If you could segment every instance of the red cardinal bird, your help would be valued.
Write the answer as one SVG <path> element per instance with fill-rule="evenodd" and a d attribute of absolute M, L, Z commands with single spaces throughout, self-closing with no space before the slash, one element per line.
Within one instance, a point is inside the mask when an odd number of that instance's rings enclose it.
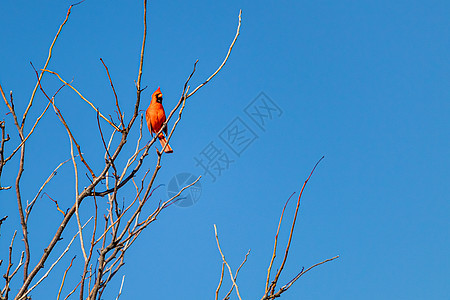
<path fill-rule="evenodd" d="M 153 137 L 153 133 L 157 133 L 159 131 L 166 120 L 165 112 L 162 103 L 163 98 L 159 86 L 158 89 L 153 93 L 150 105 L 146 111 L 146 121 L 150 132 Z M 158 137 L 163 148 L 167 141 L 162 131 Z M 171 148 L 168 143 L 163 152 L 170 153 L 174 152 Z M 167 127 L 166 126 L 163 131 L 167 136 Z"/>

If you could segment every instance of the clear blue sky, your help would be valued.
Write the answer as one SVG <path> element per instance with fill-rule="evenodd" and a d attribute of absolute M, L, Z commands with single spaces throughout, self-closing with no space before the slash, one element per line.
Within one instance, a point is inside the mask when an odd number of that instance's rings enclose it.
<path fill-rule="evenodd" d="M 450 299 L 450 198 L 450 95 L 449 1 L 149 1 L 149 32 L 144 65 L 142 109 L 146 108 L 152 91 L 161 85 L 167 110 L 175 104 L 195 60 L 200 59 L 192 85 L 201 83 L 221 62 L 235 33 L 239 9 L 243 10 L 241 34 L 228 63 L 217 77 L 188 102 L 181 126 L 172 139 L 174 154 L 165 158 L 157 184 L 167 184 L 173 175 L 184 172 L 200 175 L 202 171 L 193 160 L 211 143 L 222 148 L 234 162 L 214 181 L 208 175 L 202 179 L 202 195 L 195 205 L 185 208 L 173 206 L 165 211 L 128 254 L 126 264 L 103 298 L 115 299 L 122 274 L 126 274 L 122 299 L 212 299 L 218 282 L 222 262 L 215 244 L 213 224 L 217 224 L 224 252 L 233 269 L 237 268 L 248 249 L 252 251 L 237 280 L 243 299 L 260 299 L 279 215 L 286 199 L 299 189 L 317 160 L 325 156 L 306 188 L 287 266 L 280 283 L 288 282 L 301 268 L 336 255 L 341 258 L 307 273 L 281 299 Z M 57 43 L 49 68 L 58 72 L 103 110 L 112 114 L 113 96 L 99 58 L 103 58 L 109 67 L 122 106 L 130 117 L 135 99 L 135 88 L 142 31 L 142 1 L 87 1 L 72 9 L 72 14 Z M 17 109 L 22 112 L 36 81 L 29 60 L 39 67 L 43 66 L 49 46 L 71 1 L 4 1 L 0 2 L 0 82 L 6 91 L 13 90 Z M 25 199 L 32 199 L 42 183 L 60 162 L 70 157 L 68 137 L 54 113 L 49 111 L 38 128 L 39 133 L 29 141 L 23 184 Z M 68 122 L 72 125 L 88 158 L 103 163 L 94 112 L 70 90 L 66 88 L 56 100 Z M 42 198 L 30 220 L 30 236 L 34 251 L 41 254 L 61 217 L 49 199 Z M 237 117 L 252 130 L 256 139 L 238 156 L 223 143 L 220 134 Z M 263 91 L 282 110 L 261 129 L 245 114 L 245 108 Z M 18 225 L 15 192 L 1 192 L 0 214 L 11 216 L 1 229 L 0 257 L 5 257 L 14 225 Z M 72 165 L 67 164 L 46 189 L 65 209 L 73 203 Z M 34 293 L 35 299 L 49 299 L 56 296 L 61 274 L 55 273 Z M 18 168 L 12 162 L 3 173 L 2 185 L 12 185 Z M 39 93 L 31 115 L 36 117 L 47 102 Z M 43 85 L 51 91 L 60 83 L 47 74 Z M 78 243 L 56 272 L 62 272 L 79 248 Z M 155 195 L 154 202 L 168 197 L 163 186 Z M 288 222 L 282 228 L 281 244 L 286 243 Z M 76 275 L 65 287 L 66 294 L 78 279 Z M 12 122 L 2 104 L 1 116 Z M 288 206 L 288 216 L 292 217 L 294 202 Z M 17 135 L 10 126 L 11 137 L 17 142 Z M 69 240 L 73 231 L 68 230 L 64 238 Z M 153 157 L 147 160 L 149 167 L 155 162 Z"/>

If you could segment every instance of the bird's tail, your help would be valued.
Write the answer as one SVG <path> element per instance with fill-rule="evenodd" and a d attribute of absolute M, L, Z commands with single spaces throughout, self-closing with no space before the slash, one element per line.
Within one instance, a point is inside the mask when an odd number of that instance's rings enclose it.
<path fill-rule="evenodd" d="M 173 153 L 173 151 L 169 144 L 168 144 L 166 139 L 164 135 L 161 133 L 159 136 L 159 140 L 161 144 L 162 148 L 167 143 L 166 147 L 164 148 L 164 152 L 169 153 Z"/>

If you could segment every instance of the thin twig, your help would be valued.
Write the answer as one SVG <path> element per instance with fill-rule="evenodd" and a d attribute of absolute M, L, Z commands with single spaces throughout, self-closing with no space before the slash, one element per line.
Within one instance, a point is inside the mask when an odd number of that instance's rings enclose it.
<path fill-rule="evenodd" d="M 18 297 L 21 297 L 16 300 L 21 300 L 26 298 L 28 294 L 42 282 L 49 274 L 54 267 L 62 258 L 68 251 L 71 245 L 80 231 L 78 231 L 73 237 L 66 248 L 65 249 L 55 262 L 51 265 L 47 272 L 37 281 L 35 285 L 34 285 L 29 289 L 27 290 L 21 295 Z M 92 218 L 92 217 L 88 219 L 88 221 L 80 228 L 82 229 L 89 223 Z"/>
<path fill-rule="evenodd" d="M 76 3 L 78 4 L 70 5 L 66 15 L 66 17 L 62 24 L 60 26 L 51 44 L 46 62 L 44 65 L 43 69 L 46 69 L 49 63 L 52 56 L 52 51 L 55 44 L 62 30 L 62 29 L 68 20 L 71 10 L 72 7 L 79 4 L 80 3 Z M 44 72 L 42 70 L 38 78 L 38 82 L 36 84 L 34 88 L 28 105 L 25 111 L 22 119 L 21 128 L 23 129 L 24 124 L 29 110 L 31 107 L 39 84 L 43 76 Z"/>
<path fill-rule="evenodd" d="M 220 280 L 218 286 L 216 290 L 215 296 L 215 300 L 218 300 L 218 297 L 221 286 L 223 281 L 224 273 L 225 264 L 226 263 L 222 262 L 222 266 Z"/>
<path fill-rule="evenodd" d="M 39 85 L 40 89 L 44 95 L 45 95 L 49 102 L 51 102 L 55 111 L 66 130 L 70 138 L 74 142 L 76 146 L 78 151 L 78 155 L 79 155 L 81 160 L 84 164 L 91 174 L 92 178 L 95 178 L 95 175 L 85 159 L 82 153 L 81 148 L 77 142 L 76 141 L 68 125 L 63 117 L 61 112 L 57 107 L 55 103 L 54 98 L 50 98 L 46 93 L 39 81 Z M 36 75 L 38 74 L 37 70 L 35 70 Z M 33 68 L 35 67 L 32 64 Z"/>
<path fill-rule="evenodd" d="M 69 134 L 70 143 L 71 155 L 74 168 L 75 190 L 75 211 L 77 223 L 79 231 L 80 244 L 85 262 L 87 261 L 87 256 L 86 251 L 84 245 L 84 241 L 82 233 L 82 228 L 79 213 L 79 203 L 78 176 L 78 170 L 73 149 L 73 140 L 71 135 Z"/>
<path fill-rule="evenodd" d="M 270 264 L 269 265 L 267 273 L 266 285 L 265 292 L 267 293 L 269 289 L 269 287 L 270 275 L 274 260 L 275 260 L 276 254 L 277 245 L 279 232 L 284 214 L 285 209 L 291 198 L 295 193 L 295 192 L 291 194 L 291 195 L 286 202 L 284 206 L 280 217 L 276 235 L 275 236 L 274 246 L 273 253 Z"/>
<path fill-rule="evenodd" d="M 66 300 L 76 291 L 78 287 L 81 283 L 81 281 L 78 282 L 78 283 L 72 291 L 67 294 L 67 296 L 63 299 Z"/>
<path fill-rule="evenodd" d="M 123 275 L 121 285 L 119 290 L 118 295 L 116 298 L 116 300 L 118 300 L 121 295 L 124 281 L 125 275 Z"/>
<path fill-rule="evenodd" d="M 21 142 L 12 152 L 4 161 L 6 162 L 10 160 L 16 153 L 21 147 L 28 139 L 34 131 L 37 125 L 48 109 L 50 105 L 50 103 L 49 102 L 41 114 L 36 120 L 32 128 L 28 134 Z"/>
<path fill-rule="evenodd" d="M 68 272 L 72 266 L 73 262 L 76 257 L 77 256 L 74 256 L 71 261 L 70 264 L 66 270 L 65 270 L 60 287 L 57 297 L 57 300 L 59 300 L 63 287 L 65 282 L 66 276 Z"/>
<path fill-rule="evenodd" d="M 250 253 L 250 249 L 249 249 L 243 261 L 236 271 L 234 278 L 235 283 L 237 281 L 237 277 L 240 270 L 247 260 L 247 258 Z M 228 300 L 229 299 L 232 292 L 234 288 L 234 284 L 230 289 L 226 296 L 225 295 L 224 300 Z"/>
<path fill-rule="evenodd" d="M 11 186 L 9 186 L 3 187 L 1 184 L 1 177 L 3 169 L 3 168 L 6 163 L 4 156 L 5 147 L 5 143 L 11 139 L 7 133 L 6 135 L 5 122 L 3 119 L 2 121 L 0 121 L 1 136 L 0 149 L 0 191 L 2 190 L 6 190 L 11 188 Z"/>
<path fill-rule="evenodd" d="M 142 73 L 144 61 L 144 54 L 147 36 L 147 0 L 143 0 L 143 35 L 140 55 L 139 62 L 139 66 L 138 75 L 136 83 L 136 100 L 133 115 L 127 126 L 127 131 L 129 131 L 134 123 L 135 119 L 138 115 L 141 97 L 141 93 L 144 89 L 141 89 L 141 83 Z"/>
<path fill-rule="evenodd" d="M 27 222 L 32 209 L 37 199 L 44 188 L 50 181 L 53 177 L 57 175 L 57 170 L 66 163 L 72 159 L 69 159 L 65 161 L 60 163 L 53 171 L 49 176 L 47 179 L 40 188 L 38 192 L 31 202 L 28 204 L 25 210 L 26 214 L 26 222 Z"/>
<path fill-rule="evenodd" d="M 19 260 L 19 263 L 14 271 L 11 273 L 10 278 L 14 277 L 14 276 L 18 271 L 20 268 L 24 263 L 23 258 L 24 260 L 24 251 L 22 251 L 21 254 L 21 256 Z"/>
<path fill-rule="evenodd" d="M 12 260 L 12 256 L 13 246 L 16 234 L 17 234 L 17 230 L 16 230 L 13 235 L 9 248 L 9 256 L 7 269 L 5 274 L 4 277 L 6 281 L 5 287 L 2 293 L 8 294 L 10 281 L 11 281 L 11 276 L 9 275 L 11 268 L 13 265 Z"/>
<path fill-rule="evenodd" d="M 226 63 L 230 55 L 236 41 L 240 33 L 241 19 L 242 10 L 240 10 L 238 18 L 238 25 L 236 34 L 230 46 L 226 56 L 222 63 L 219 67 L 206 81 L 201 84 L 190 93 L 185 97 L 188 98 L 195 94 L 198 90 L 208 83 L 210 80 L 216 76 Z"/>
<path fill-rule="evenodd" d="M 220 247 L 217 231 L 216 225 L 214 224 L 215 235 L 218 248 L 221 255 L 223 261 L 227 267 L 230 275 L 230 277 L 234 287 L 236 288 L 236 293 L 239 299 L 242 300 L 240 295 L 238 287 L 234 279 L 232 271 L 229 265 L 226 261 L 225 257 Z"/>
<path fill-rule="evenodd" d="M 45 69 L 42 69 L 41 71 L 50 73 L 57 76 L 60 80 L 62 82 L 76 92 L 80 97 L 82 99 L 92 107 L 96 112 L 97 113 L 115 129 L 120 132 L 121 130 L 113 123 L 102 114 L 92 103 L 88 100 L 75 88 L 69 83 L 65 81 L 61 78 L 59 74 L 53 71 Z"/>
<path fill-rule="evenodd" d="M 7 216 L 6 216 L 0 219 L 0 229 L 2 224 L 8 217 L 9 216 Z"/>
<path fill-rule="evenodd" d="M 11 114 L 13 117 L 14 123 L 19 132 L 20 132 L 20 126 L 18 122 L 18 120 L 14 107 L 13 101 L 12 92 L 10 93 L 11 103 L 9 103 L 1 85 L 0 83 L 0 93 Z"/>
<path fill-rule="evenodd" d="M 122 112 L 121 112 L 118 100 L 118 96 L 117 95 L 111 78 L 108 67 L 107 67 L 102 58 L 100 58 L 101 61 L 107 73 L 108 78 L 110 82 L 111 87 L 115 97 L 115 101 L 118 112 L 119 115 L 122 128 L 123 129 L 125 128 Z"/>
<path fill-rule="evenodd" d="M 57 201 L 58 200 L 55 200 L 51 197 L 45 192 L 44 192 L 42 196 L 41 195 L 41 199 L 44 195 L 47 195 L 48 198 L 55 203 L 57 210 L 63 214 L 63 216 L 65 216 L 65 212 L 61 210 Z"/>
<path fill-rule="evenodd" d="M 295 282 L 297 280 L 303 275 L 312 269 L 318 266 L 336 259 L 340 257 L 339 256 L 338 254 L 337 256 L 327 259 L 321 262 L 315 264 L 304 271 L 302 271 L 295 277 L 278 291 L 277 293 L 273 295 L 273 298 L 279 297 L 282 293 L 291 287 Z"/>
<path fill-rule="evenodd" d="M 271 292 L 272 295 L 273 293 L 277 283 L 286 262 L 289 251 L 292 238 L 294 229 L 296 222 L 301 198 L 305 187 L 312 175 L 317 166 L 322 160 L 325 156 L 322 156 L 315 165 L 308 177 L 305 181 L 300 191 L 297 203 L 296 209 L 293 220 L 287 245 L 285 250 L 285 254 L 281 265 L 272 283 L 270 288 Z"/>

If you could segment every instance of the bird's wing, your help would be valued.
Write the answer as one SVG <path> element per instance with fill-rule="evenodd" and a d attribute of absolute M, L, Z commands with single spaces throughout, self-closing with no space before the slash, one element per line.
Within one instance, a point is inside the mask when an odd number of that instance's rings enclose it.
<path fill-rule="evenodd" d="M 166 118 L 165 113 L 163 108 L 162 107 L 158 114 L 160 115 L 158 116 L 161 121 L 160 126 L 164 126 L 162 125 L 166 122 Z M 168 131 L 167 126 L 166 126 L 163 131 L 164 131 L 164 132 L 167 137 Z"/>
<path fill-rule="evenodd" d="M 151 136 L 153 136 L 153 132 L 151 124 L 150 108 L 150 106 L 146 111 L 146 122 L 149 130 L 151 134 Z"/>

